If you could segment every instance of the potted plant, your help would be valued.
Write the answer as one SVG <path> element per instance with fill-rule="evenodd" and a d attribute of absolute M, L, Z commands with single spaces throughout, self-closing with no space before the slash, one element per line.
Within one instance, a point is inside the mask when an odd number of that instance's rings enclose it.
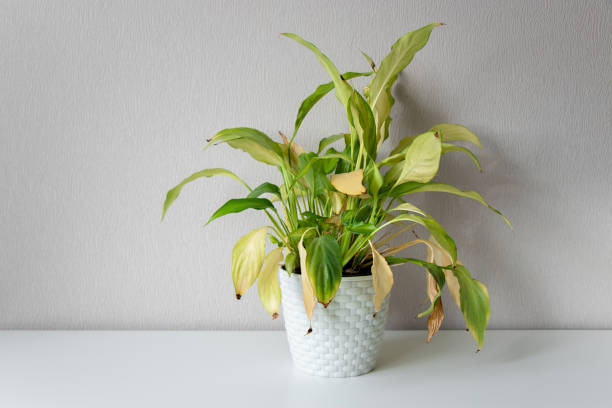
<path fill-rule="evenodd" d="M 387 316 L 389 293 L 393 284 L 392 266 L 409 263 L 425 268 L 427 279 L 426 293 L 432 304 L 418 316 L 428 316 L 428 343 L 439 328 L 444 316 L 440 293 L 445 284 L 465 318 L 466 326 L 481 349 L 489 316 L 489 296 L 485 285 L 471 277 L 467 268 L 459 261 L 455 242 L 433 217 L 410 203 L 410 195 L 419 192 L 441 192 L 474 199 L 498 214 L 510 225 L 509 221 L 474 191 L 465 191 L 434 180 L 442 156 L 450 152 L 464 152 L 480 169 L 480 163 L 472 151 L 454 142 L 466 142 L 482 147 L 476 135 L 461 125 L 439 124 L 421 134 L 402 138 L 387 157 L 379 157 L 379 149 L 389 136 L 390 111 L 394 102 L 391 90 L 398 75 L 426 44 L 433 29 L 443 24 L 434 23 L 401 36 L 378 66 L 364 53 L 371 69 L 367 72 L 341 72 L 316 46 L 294 34 L 284 34 L 312 51 L 332 80 L 321 85 L 300 104 L 291 138 L 281 135 L 279 142 L 258 130 L 245 127 L 224 129 L 211 138 L 206 146 L 224 144 L 244 151 L 254 159 L 277 168 L 281 175 L 279 183 L 264 182 L 253 189 L 230 170 L 219 168 L 207 169 L 194 173 L 167 193 L 162 218 L 185 184 L 200 178 L 221 175 L 232 178 L 246 186 L 246 196 L 231 199 L 214 212 L 208 222 L 225 215 L 251 209 L 262 211 L 270 224 L 243 235 L 233 248 L 231 270 L 237 300 L 257 281 L 258 293 L 265 310 L 276 319 L 282 301 L 286 330 L 294 361 L 299 368 L 316 375 L 344 377 L 364 374 L 374 367 Z M 347 112 L 347 132 L 320 139 L 317 151 L 309 152 L 295 142 L 301 123 L 315 104 L 332 90 Z M 400 251 L 413 245 L 424 245 L 428 252 L 425 260 L 397 256 Z M 350 80 L 357 77 L 372 77 L 362 94 L 353 87 Z M 412 238 L 398 246 L 389 243 L 404 233 Z M 428 229 L 429 239 L 417 237 L 415 226 Z M 267 237 L 275 248 L 265 253 Z"/>

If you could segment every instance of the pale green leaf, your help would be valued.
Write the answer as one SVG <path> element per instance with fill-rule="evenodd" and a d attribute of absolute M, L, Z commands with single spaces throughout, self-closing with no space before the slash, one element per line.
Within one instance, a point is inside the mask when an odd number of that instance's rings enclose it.
<path fill-rule="evenodd" d="M 282 166 L 284 162 L 283 151 L 280 144 L 274 141 L 264 133 L 258 130 L 244 127 L 236 128 L 224 129 L 211 138 L 205 147 L 208 148 L 211 144 L 226 143 L 234 148 L 242 150 L 251 155 L 254 159 L 267 164 L 278 166 Z"/>
<path fill-rule="evenodd" d="M 438 124 L 430 129 L 430 131 L 438 133 L 441 138 L 443 142 L 456 141 L 465 141 L 470 142 L 482 149 L 482 145 L 476 135 L 464 126 L 456 124 Z"/>
<path fill-rule="evenodd" d="M 397 180 L 395 181 L 395 185 L 411 181 L 426 183 L 430 181 L 437 173 L 439 166 L 441 151 L 441 141 L 432 131 L 418 136 L 408 148 L 406 152 L 404 161 L 395 166 L 401 166 L 401 170 Z"/>
<path fill-rule="evenodd" d="M 464 147 L 446 143 L 442 143 L 442 154 L 445 154 L 451 151 L 455 151 L 462 152 L 468 155 L 474 162 L 478 168 L 480 172 L 482 172 L 482 168 L 480 162 L 473 152 L 468 149 Z"/>
<path fill-rule="evenodd" d="M 240 299 L 244 293 L 253 283 L 256 279 L 262 266 L 265 254 L 265 247 L 267 227 L 264 227 L 254 230 L 240 238 L 234 247 L 232 253 L 232 277 L 235 289 L 237 299 Z"/>

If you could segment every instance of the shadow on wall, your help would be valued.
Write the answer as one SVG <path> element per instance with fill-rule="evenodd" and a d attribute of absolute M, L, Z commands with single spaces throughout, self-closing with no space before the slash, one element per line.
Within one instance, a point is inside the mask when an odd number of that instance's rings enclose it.
<path fill-rule="evenodd" d="M 506 224 L 494 214 L 473 200 L 442 193 L 415 194 L 411 199 L 413 203 L 433 215 L 447 230 L 457 243 L 459 255 L 475 278 L 483 281 L 490 291 L 492 312 L 489 328 L 519 328 L 521 319 L 517 312 L 525 307 L 524 303 L 533 299 L 538 299 L 538 315 L 545 320 L 553 315 L 552 311 L 544 309 L 541 305 L 547 305 L 545 289 L 531 284 L 536 280 L 517 285 L 517 268 L 528 269 L 519 252 L 509 254 L 507 241 L 521 239 L 519 235 L 535 233 L 529 225 L 518 225 L 511 215 L 529 212 L 531 205 L 528 198 L 540 193 L 536 185 L 525 183 L 530 177 L 516 164 L 511 162 L 498 141 L 512 139 L 511 129 L 502 134 L 488 128 L 485 117 L 480 124 L 467 124 L 480 138 L 487 155 L 476 152 L 482 163 L 484 175 L 480 174 L 470 159 L 459 153 L 452 153 L 444 155 L 436 181 L 452 184 L 462 189 L 478 191 L 490 204 L 499 209 L 514 222 L 515 232 L 510 231 Z M 399 79 L 394 91 L 396 101 L 392 125 L 401 132 L 392 129 L 387 148 L 391 149 L 402 137 L 422 133 L 438 123 L 462 123 L 460 117 L 453 117 L 436 109 L 436 104 L 420 104 L 415 95 L 420 94 L 405 75 Z M 428 307 L 429 303 L 425 293 L 425 270 L 414 265 L 403 265 L 395 268 L 395 283 L 390 305 L 388 329 L 406 329 L 425 328 L 427 318 L 416 319 L 417 314 Z M 443 299 L 446 316 L 442 328 L 460 329 L 465 327 L 463 317 L 446 290 Z M 419 246 L 404 251 L 402 256 L 424 257 L 425 249 Z M 393 244 L 397 245 L 412 238 L 405 235 L 403 240 L 396 240 Z M 502 326 L 497 326 L 496 321 L 507 322 Z M 521 248 L 523 244 L 513 247 Z M 498 203 L 506 203 L 503 207 Z"/>

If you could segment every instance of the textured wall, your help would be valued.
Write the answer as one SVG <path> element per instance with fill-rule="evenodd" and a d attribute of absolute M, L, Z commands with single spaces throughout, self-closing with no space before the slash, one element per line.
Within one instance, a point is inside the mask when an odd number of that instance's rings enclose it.
<path fill-rule="evenodd" d="M 318 44 L 343 71 L 368 69 L 358 50 L 363 49 L 379 62 L 397 36 L 433 21 L 445 21 L 396 85 L 392 141 L 442 122 L 459 122 L 475 130 L 485 146 L 483 175 L 463 155 L 446 155 L 438 179 L 476 190 L 512 219 L 517 232 L 511 232 L 499 218 L 471 200 L 433 194 L 418 197 L 417 202 L 439 219 L 458 242 L 460 257 L 491 290 L 493 328 L 612 328 L 612 177 L 611 144 L 612 78 L 612 7 L 609 1 L 453 1 L 351 1 L 181 2 L 56 2 L 0 1 L 0 328 L 146 328 L 279 329 L 282 322 L 270 320 L 252 290 L 240 303 L 234 300 L 229 268 L 232 247 L 237 238 L 266 220 L 252 213 L 229 216 L 203 228 L 204 221 L 224 200 L 244 194 L 239 184 L 223 178 L 204 180 L 188 187 L 161 224 L 161 206 L 166 190 L 194 170 L 210 167 L 229 167 L 253 185 L 265 180 L 279 182 L 275 171 L 224 145 L 202 152 L 203 140 L 221 128 L 243 125 L 259 128 L 274 136 L 279 129 L 290 132 L 300 100 L 328 78 L 308 51 L 277 33 L 291 30 Z M 398 267 L 391 305 L 391 328 L 425 327 L 413 317 L 425 306 L 423 270 Z M 346 129 L 345 118 L 334 97 L 327 97 L 306 119 L 298 142 L 313 149 L 317 138 Z M 462 327 L 461 318 L 447 297 L 447 327 Z"/>

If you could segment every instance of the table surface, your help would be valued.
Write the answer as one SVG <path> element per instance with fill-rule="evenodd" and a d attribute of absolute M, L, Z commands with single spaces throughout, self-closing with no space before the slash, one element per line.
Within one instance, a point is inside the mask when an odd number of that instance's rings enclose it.
<path fill-rule="evenodd" d="M 418 406 L 423 407 L 449 406 L 456 407 L 608 407 L 612 406 L 610 391 L 612 384 L 612 331 L 488 331 L 483 351 L 477 353 L 470 335 L 463 331 L 441 331 L 427 346 L 424 331 L 386 331 L 377 368 L 368 375 L 345 379 L 324 379 L 303 374 L 293 368 L 284 332 L 160 331 L 0 331 L 0 407 L 230 407 L 367 407 L 382 408 Z"/>

